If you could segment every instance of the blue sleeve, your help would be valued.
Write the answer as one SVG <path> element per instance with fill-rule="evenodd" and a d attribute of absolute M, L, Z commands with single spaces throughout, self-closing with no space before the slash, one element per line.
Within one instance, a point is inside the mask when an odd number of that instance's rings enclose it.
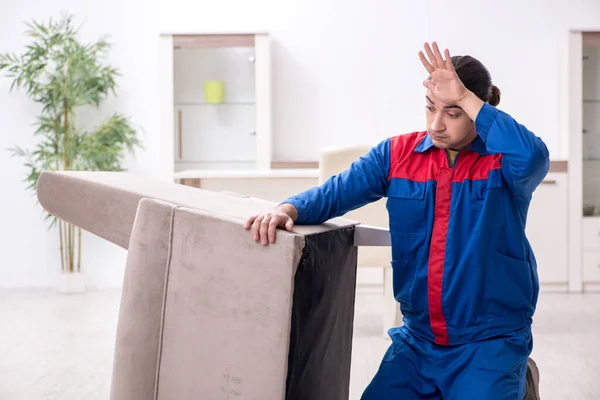
<path fill-rule="evenodd" d="M 502 154 L 502 174 L 511 191 L 518 197 L 529 197 L 547 174 L 549 169 L 549 152 L 543 141 L 522 125 L 518 123 L 509 115 L 486 103 L 485 102 L 476 119 L 476 130 L 486 146 L 487 151 L 492 154 Z"/>
<path fill-rule="evenodd" d="M 282 203 L 293 204 L 298 211 L 298 218 L 295 224 L 304 225 L 315 225 L 320 224 L 332 218 L 344 215 L 345 213 L 386 196 L 387 192 L 390 160 L 390 149 L 389 138 L 370 149 L 367 154 L 351 164 L 347 170 L 331 177 L 321 185 L 307 190 L 289 198 Z"/>

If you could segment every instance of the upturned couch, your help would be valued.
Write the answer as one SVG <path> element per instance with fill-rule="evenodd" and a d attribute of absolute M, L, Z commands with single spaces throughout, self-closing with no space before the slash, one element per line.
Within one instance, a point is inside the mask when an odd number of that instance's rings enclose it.
<path fill-rule="evenodd" d="M 115 345 L 111 400 L 140 400 L 237 399 L 344 400 L 348 398 L 357 257 L 357 245 L 389 246 L 389 233 L 385 230 L 364 226 L 345 219 L 336 219 L 319 226 L 296 226 L 293 232 L 279 230 L 276 243 L 264 246 L 253 241 L 244 224 L 249 215 L 270 210 L 277 204 L 232 193 L 217 193 L 176 184 L 150 180 L 123 173 L 97 172 L 43 172 L 38 183 L 38 199 L 47 212 L 128 250 Z"/>

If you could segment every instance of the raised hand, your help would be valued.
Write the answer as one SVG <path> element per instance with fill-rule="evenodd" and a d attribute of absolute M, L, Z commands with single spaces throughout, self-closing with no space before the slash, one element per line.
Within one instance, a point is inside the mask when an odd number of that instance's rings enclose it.
<path fill-rule="evenodd" d="M 459 78 L 453 66 L 449 50 L 445 48 L 445 60 L 440 52 L 437 43 L 433 41 L 433 51 L 428 42 L 424 45 L 427 56 L 421 51 L 419 51 L 419 57 L 426 70 L 430 74 L 431 78 L 424 81 L 423 85 L 428 89 L 441 101 L 449 105 L 455 105 L 461 102 L 467 96 L 468 91 Z"/>

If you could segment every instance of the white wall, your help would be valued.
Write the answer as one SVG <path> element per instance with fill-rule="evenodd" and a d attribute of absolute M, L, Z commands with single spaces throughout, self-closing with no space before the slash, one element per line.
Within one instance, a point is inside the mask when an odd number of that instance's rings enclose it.
<path fill-rule="evenodd" d="M 569 28 L 600 28 L 600 2 L 589 0 L 575 2 L 534 0 L 526 2 L 511 0 L 492 3 L 473 0 L 448 2 L 437 0 L 426 2 L 314 0 L 295 1 L 277 0 L 241 0 L 152 2 L 107 0 L 93 1 L 56 0 L 51 2 L 29 0 L 15 3 L 0 14 L 0 50 L 20 52 L 24 43 L 22 22 L 34 18 L 45 19 L 63 10 L 77 14 L 85 23 L 82 34 L 90 40 L 104 33 L 110 34 L 116 45 L 111 54 L 112 61 L 123 73 L 118 98 L 104 108 L 124 112 L 144 129 L 146 150 L 128 163 L 133 172 L 151 175 L 157 173 L 158 131 L 157 79 L 158 33 L 163 32 L 226 31 L 271 31 L 273 38 L 275 160 L 316 160 L 318 147 L 353 142 L 372 142 L 394 134 L 423 129 L 423 71 L 416 54 L 424 41 L 437 40 L 455 54 L 472 54 L 486 64 L 503 93 L 501 106 L 545 139 L 556 159 L 568 155 L 566 130 L 567 122 L 566 76 L 567 32 Z M 3 188 L 0 206 L 5 213 L 0 229 L 3 257 L 0 266 L 0 286 L 50 286 L 56 268 L 56 234 L 46 232 L 34 199 L 23 191 L 22 179 L 24 172 L 19 160 L 9 158 L 6 152 L 0 150 L 0 166 Z M 8 81 L 0 81 L 0 148 L 15 144 L 26 146 L 32 143 L 30 125 L 37 110 L 22 95 L 8 92 Z M 124 252 L 100 240 L 88 239 L 83 256 L 89 284 L 94 287 L 118 286 L 123 272 Z"/>
<path fill-rule="evenodd" d="M 29 0 L 13 3 L 12 8 L 4 7 L 0 16 L 0 51 L 10 51 L 20 54 L 27 40 L 22 33 L 25 29 L 23 22 L 33 19 L 46 20 L 50 17 L 58 17 L 63 10 L 76 15 L 76 23 L 85 23 L 81 32 L 84 39 L 92 41 L 107 33 L 115 45 L 110 54 L 110 60 L 121 72 L 123 76 L 119 81 L 118 98 L 109 100 L 100 112 L 120 111 L 131 117 L 135 124 L 142 127 L 145 150 L 140 152 L 125 164 L 132 172 L 151 175 L 157 173 L 158 131 L 156 96 L 158 73 L 157 64 L 158 52 L 156 8 L 147 2 L 58 0 L 50 2 Z M 0 81 L 0 108 L 2 112 L 0 120 L 0 172 L 2 179 L 0 207 L 3 211 L 0 227 L 0 245 L 2 249 L 2 258 L 0 262 L 0 287 L 35 286 L 52 286 L 60 269 L 57 231 L 47 231 L 41 208 L 36 203 L 36 199 L 29 192 L 25 192 L 22 181 L 26 172 L 20 159 L 12 158 L 4 149 L 15 144 L 25 147 L 33 146 L 31 134 L 37 108 L 20 92 L 9 93 L 10 81 L 4 77 Z M 90 287 L 115 287 L 120 285 L 126 254 L 124 250 L 91 235 L 85 235 L 82 261 Z"/>
<path fill-rule="evenodd" d="M 600 3 L 593 0 L 575 2 L 538 0 L 521 3 L 515 0 L 493 3 L 470 0 L 447 2 L 439 0 L 427 2 L 374 1 L 369 3 L 329 0 L 240 2 L 230 1 L 214 2 L 206 13 L 202 4 L 194 5 L 186 0 L 176 0 L 161 11 L 161 28 L 170 31 L 267 29 L 274 35 L 274 109 L 275 159 L 315 160 L 319 146 L 379 140 L 387 136 L 423 128 L 423 69 L 416 56 L 424 41 L 437 40 L 454 54 L 472 54 L 488 66 L 495 82 L 503 92 L 501 106 L 546 140 L 554 158 L 566 158 L 568 153 L 566 135 L 566 97 L 567 33 L 570 28 L 600 28 Z"/>

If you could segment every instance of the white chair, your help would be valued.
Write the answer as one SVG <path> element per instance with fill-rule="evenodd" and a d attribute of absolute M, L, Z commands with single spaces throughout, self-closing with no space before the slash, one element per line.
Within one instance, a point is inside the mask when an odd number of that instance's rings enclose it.
<path fill-rule="evenodd" d="M 392 281 L 391 256 L 391 250 L 390 246 L 380 247 L 358 247 L 358 268 L 371 267 L 383 268 L 385 306 L 383 322 L 383 335 L 387 338 L 387 330 L 392 327 L 401 325 L 402 321 L 398 303 L 394 298 Z M 340 173 L 349 168 L 351 164 L 369 151 L 372 146 L 368 145 L 356 145 L 351 146 L 324 148 L 320 150 L 319 182 L 323 183 L 333 175 Z M 363 224 L 389 229 L 389 219 L 384 198 L 344 214 L 346 218 L 358 221 Z"/>

